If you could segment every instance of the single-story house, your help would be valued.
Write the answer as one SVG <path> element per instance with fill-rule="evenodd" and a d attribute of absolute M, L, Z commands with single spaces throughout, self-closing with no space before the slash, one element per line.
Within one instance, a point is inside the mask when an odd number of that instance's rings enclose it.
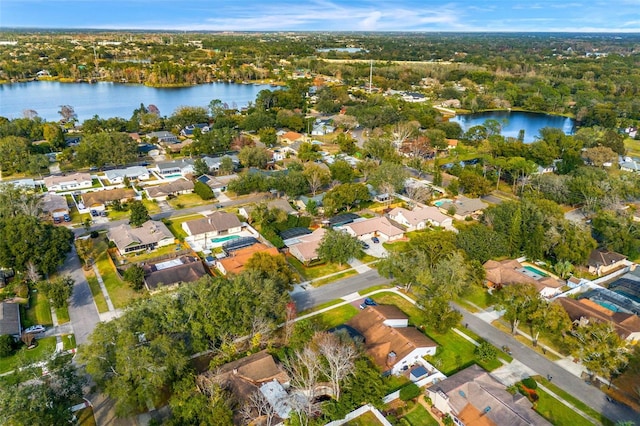
<path fill-rule="evenodd" d="M 505 386 L 492 377 L 489 373 L 477 365 L 474 364 L 427 388 L 427 395 L 433 403 L 432 411 L 443 417 L 447 415 L 451 416 L 455 425 L 479 426 L 496 426 L 500 425 L 519 426 L 551 426 L 551 424 L 533 410 L 531 402 L 522 394 L 508 392 Z"/>
<path fill-rule="evenodd" d="M 199 124 L 194 124 L 185 126 L 180 132 L 180 135 L 186 137 L 191 137 L 194 133 L 195 129 L 199 129 L 201 133 L 206 133 L 210 131 L 210 127 L 209 127 L 208 123 L 197 123 Z"/>
<path fill-rule="evenodd" d="M 403 238 L 405 231 L 392 223 L 387 217 L 377 217 L 368 219 L 360 221 L 353 222 L 340 227 L 351 235 L 361 240 L 371 239 L 373 237 L 377 237 L 384 241 L 395 241 Z"/>
<path fill-rule="evenodd" d="M 332 125 L 330 120 L 326 120 L 316 119 L 311 132 L 311 135 L 316 136 L 327 135 L 335 132 L 335 126 Z"/>
<path fill-rule="evenodd" d="M 210 172 L 215 172 L 219 171 L 221 165 L 224 158 L 227 157 L 231 159 L 234 165 L 234 169 L 238 167 L 240 163 L 239 158 L 235 155 L 224 155 L 226 156 L 214 157 L 210 157 L 206 156 L 202 158 L 208 166 Z"/>
<path fill-rule="evenodd" d="M 233 175 L 219 176 L 203 175 L 197 178 L 197 180 L 207 185 L 214 191 L 222 192 L 226 191 L 229 182 L 239 177 L 235 174 L 231 174 Z"/>
<path fill-rule="evenodd" d="M 160 247 L 166 246 L 174 243 L 176 239 L 164 223 L 160 221 L 149 220 L 136 229 L 127 224 L 123 224 L 109 230 L 107 234 L 108 239 L 114 242 L 121 255 L 132 253 L 144 250 L 154 250 Z"/>
<path fill-rule="evenodd" d="M 147 133 L 146 138 L 150 140 L 155 138 L 159 143 L 174 144 L 179 142 L 178 137 L 174 134 L 170 132 L 166 131 L 160 131 L 156 132 Z"/>
<path fill-rule="evenodd" d="M 280 198 L 276 198 L 267 202 L 266 206 L 269 210 L 273 209 L 277 209 L 282 211 L 289 215 L 297 215 L 298 211 L 291 206 L 288 201 Z M 248 219 L 251 213 L 256 207 L 255 203 L 254 205 L 251 205 L 240 207 L 238 211 L 240 215 Z"/>
<path fill-rule="evenodd" d="M 304 196 L 299 196 L 295 203 L 298 208 L 306 211 L 306 205 L 307 205 L 309 201 L 313 200 L 316 204 L 317 207 L 321 207 L 323 204 L 323 199 L 325 195 L 325 193 L 320 193 L 322 194 L 316 194 L 315 196 L 311 197 Z"/>
<path fill-rule="evenodd" d="M 206 246 L 206 240 L 226 235 L 239 234 L 242 230 L 242 225 L 236 215 L 222 211 L 217 211 L 208 216 L 200 219 L 188 221 L 182 223 L 182 228 L 188 236 L 193 238 L 194 242 Z"/>
<path fill-rule="evenodd" d="M 44 184 L 49 191 L 66 191 L 90 188 L 93 186 L 91 175 L 88 173 L 74 173 L 60 176 L 56 175 L 48 176 L 43 179 Z"/>
<path fill-rule="evenodd" d="M 194 173 L 194 161 L 190 159 L 179 159 L 181 160 L 166 161 L 157 163 L 155 167 L 155 171 L 163 178 L 185 176 Z"/>
<path fill-rule="evenodd" d="M 285 133 L 280 136 L 280 141 L 283 143 L 287 144 L 291 144 L 297 141 L 303 141 L 305 136 L 301 134 L 296 132 L 295 132 L 290 131 Z"/>
<path fill-rule="evenodd" d="M 620 163 L 620 168 L 622 171 L 633 172 L 640 172 L 640 164 L 635 161 L 625 161 Z"/>
<path fill-rule="evenodd" d="M 35 188 L 36 184 L 34 179 L 30 178 L 22 178 L 24 179 L 19 179 L 8 181 L 3 181 L 4 184 L 10 184 L 16 186 L 14 187 L 19 187 L 26 190 L 35 190 Z"/>
<path fill-rule="evenodd" d="M 614 312 L 587 298 L 583 298 L 578 300 L 567 297 L 559 297 L 556 300 L 565 310 L 570 318 L 576 326 L 583 326 L 587 324 L 591 321 L 607 322 L 612 324 L 616 332 L 621 338 L 631 344 L 634 344 L 640 341 L 640 316 L 631 313 L 619 312 Z"/>
<path fill-rule="evenodd" d="M 299 152 L 301 145 L 305 142 L 303 141 L 295 141 L 289 145 L 280 148 L 280 152 L 284 155 L 290 154 L 293 155 L 297 156 Z"/>
<path fill-rule="evenodd" d="M 346 324 L 360 333 L 364 338 L 365 351 L 383 371 L 384 373 L 399 374 L 407 370 L 423 357 L 429 355 L 435 355 L 437 344 L 416 328 L 408 326 L 408 316 L 395 306 L 391 305 L 379 305 L 375 306 L 368 306 L 347 322 Z"/>
<path fill-rule="evenodd" d="M 0 302 L 0 336 L 5 335 L 10 335 L 17 339 L 20 338 L 22 330 L 21 325 L 19 304 L 7 302 Z"/>
<path fill-rule="evenodd" d="M 47 193 L 42 197 L 41 202 L 41 207 L 44 213 L 49 215 L 53 218 L 60 218 L 69 213 L 69 208 L 67 202 L 66 196 L 51 193 Z"/>
<path fill-rule="evenodd" d="M 123 169 L 117 169 L 105 171 L 105 176 L 110 184 L 120 184 L 124 182 L 125 176 L 131 180 L 147 180 L 150 178 L 150 174 L 149 170 L 145 167 L 141 166 L 134 166 Z"/>
<path fill-rule="evenodd" d="M 488 204 L 478 198 L 470 198 L 460 195 L 453 201 L 448 200 L 442 203 L 439 207 L 443 213 L 453 212 L 454 219 L 463 220 L 470 216 L 481 214 L 483 210 L 487 208 Z"/>
<path fill-rule="evenodd" d="M 535 286 L 541 296 L 548 298 L 558 295 L 561 291 L 564 282 L 549 276 L 536 268 L 524 266 L 516 260 L 510 259 L 501 261 L 489 260 L 483 265 L 486 272 L 485 284 L 490 288 L 500 288 L 508 285 L 520 283 L 527 283 Z"/>
<path fill-rule="evenodd" d="M 82 193 L 81 198 L 83 207 L 79 206 L 80 209 L 85 208 L 85 209 L 104 210 L 107 205 L 116 201 L 125 202 L 135 199 L 138 195 L 133 189 L 117 188 L 115 189 Z"/>
<path fill-rule="evenodd" d="M 590 254 L 588 260 L 589 273 L 600 276 L 605 275 L 617 269 L 624 267 L 627 257 L 621 254 L 603 249 L 594 249 Z"/>
<path fill-rule="evenodd" d="M 194 188 L 194 184 L 191 180 L 184 178 L 180 178 L 173 181 L 155 186 L 149 186 L 145 187 L 145 191 L 148 197 L 148 198 L 160 201 L 164 200 L 168 197 L 192 193 Z"/>
<path fill-rule="evenodd" d="M 424 229 L 429 225 L 443 227 L 451 227 L 453 219 L 450 217 L 444 214 L 436 207 L 430 206 L 418 207 L 413 210 L 408 210 L 401 207 L 395 208 L 388 213 L 389 218 L 398 223 L 408 228 L 407 231 L 412 231 Z"/>
<path fill-rule="evenodd" d="M 177 153 L 181 152 L 184 148 L 189 146 L 193 144 L 194 140 L 193 139 L 187 138 L 177 143 L 167 144 L 165 146 L 165 151 L 168 151 L 172 153 Z"/>
<path fill-rule="evenodd" d="M 285 242 L 289 250 L 289 253 L 305 265 L 315 260 L 320 259 L 317 250 L 326 232 L 326 228 L 318 228 L 312 232 L 312 233 L 296 237 Z"/>
<path fill-rule="evenodd" d="M 263 244 L 259 243 L 233 251 L 230 256 L 216 260 L 216 267 L 223 275 L 232 274 L 236 274 L 242 272 L 250 258 L 256 253 L 263 252 L 273 256 L 278 256 L 279 254 L 278 249 L 274 247 L 268 247 Z"/>
<path fill-rule="evenodd" d="M 170 287 L 184 283 L 193 282 L 207 275 L 207 273 L 200 259 L 196 256 L 183 256 L 178 258 L 155 263 L 147 263 L 141 266 L 145 272 L 145 285 L 148 291 L 152 292 L 164 288 Z"/>

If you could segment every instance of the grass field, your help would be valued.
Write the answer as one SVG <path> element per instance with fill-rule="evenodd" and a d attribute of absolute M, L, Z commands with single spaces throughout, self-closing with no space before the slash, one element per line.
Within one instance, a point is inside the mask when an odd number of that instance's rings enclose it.
<path fill-rule="evenodd" d="M 469 289 L 462 297 L 457 300 L 459 302 L 475 309 L 469 309 L 474 311 L 477 310 L 473 305 L 477 306 L 483 309 L 485 309 L 495 304 L 496 300 L 495 296 L 491 295 L 486 289 L 476 285 L 472 285 Z M 467 301 L 472 303 L 472 305 L 468 305 Z"/>
<path fill-rule="evenodd" d="M 131 289 L 128 284 L 120 279 L 109 261 L 107 252 L 103 252 L 97 259 L 96 264 L 97 265 L 114 307 L 117 309 L 125 307 L 130 301 L 140 296 L 140 294 Z"/>
<path fill-rule="evenodd" d="M 55 308 L 55 312 L 57 317 L 58 323 L 59 324 L 64 324 L 69 322 L 70 321 L 68 309 L 65 307 L 61 307 L 63 308 Z"/>
<path fill-rule="evenodd" d="M 539 397 L 534 410 L 537 412 L 549 421 L 555 426 L 572 426 L 584 424 L 590 424 L 587 420 L 577 413 L 544 391 L 539 388 L 535 390 Z"/>
<path fill-rule="evenodd" d="M 97 279 L 92 269 L 89 271 L 85 271 L 85 274 L 97 308 L 100 313 L 108 312 L 108 307 L 104 296 L 101 290 Z"/>
<path fill-rule="evenodd" d="M 624 141 L 624 145 L 628 152 L 628 156 L 633 156 L 640 157 L 640 140 L 630 139 L 632 138 L 626 138 Z"/>
<path fill-rule="evenodd" d="M 178 196 L 167 201 L 169 205 L 175 209 L 180 209 L 180 208 L 200 206 L 215 203 L 215 199 L 208 200 L 204 200 L 198 195 L 194 193 L 189 194 L 182 194 Z"/>
<path fill-rule="evenodd" d="M 289 263 L 298 273 L 303 281 L 307 281 L 322 277 L 334 273 L 340 272 L 351 268 L 348 264 L 339 265 L 331 263 L 324 263 L 316 266 L 306 267 L 297 259 L 288 255 L 287 259 Z"/>
<path fill-rule="evenodd" d="M 63 350 L 69 350 L 75 348 L 77 346 L 74 334 L 63 334 L 61 336 L 63 344 Z"/>
<path fill-rule="evenodd" d="M 27 327 L 32 325 L 41 324 L 48 327 L 53 325 L 50 308 L 50 304 L 46 297 L 38 291 L 34 289 L 31 293 L 30 304 L 30 308 L 25 313 L 25 317 L 24 326 Z"/>
<path fill-rule="evenodd" d="M 318 315 L 311 318 L 311 321 L 318 324 L 321 329 L 328 329 L 343 324 L 354 316 L 360 311 L 350 304 L 346 305 L 340 306 Z"/>
<path fill-rule="evenodd" d="M 199 219 L 203 218 L 204 216 L 200 214 L 193 214 L 191 215 L 183 216 L 170 219 L 169 224 L 167 224 L 168 229 L 170 230 L 175 237 L 179 239 L 183 239 L 188 236 L 182 228 L 182 223 L 187 221 Z"/>
<path fill-rule="evenodd" d="M 360 416 L 346 423 L 345 422 L 345 426 L 377 426 L 382 424 L 377 420 L 374 414 L 368 411 Z"/>
<path fill-rule="evenodd" d="M 313 287 L 317 287 L 342 279 L 352 276 L 357 275 L 357 271 L 353 270 L 347 270 L 334 276 L 323 279 L 317 280 L 312 283 Z"/>
<path fill-rule="evenodd" d="M 411 426 L 438 426 L 439 424 L 431 415 L 423 405 L 416 404 L 415 408 L 405 415 L 404 418 L 409 422 Z"/>
<path fill-rule="evenodd" d="M 47 337 L 38 340 L 38 345 L 36 348 L 29 350 L 24 346 L 14 355 L 7 357 L 0 358 L 0 373 L 4 373 L 13 370 L 21 365 L 28 365 L 43 360 L 47 359 L 54 353 L 56 345 L 56 337 Z"/>
<path fill-rule="evenodd" d="M 83 426 L 96 426 L 96 422 L 93 413 L 92 407 L 88 407 L 75 413 L 78 420 L 78 425 Z"/>

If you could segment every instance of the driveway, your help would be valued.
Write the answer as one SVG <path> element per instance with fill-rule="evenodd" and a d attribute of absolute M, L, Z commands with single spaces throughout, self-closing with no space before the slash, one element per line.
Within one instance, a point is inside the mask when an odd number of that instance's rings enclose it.
<path fill-rule="evenodd" d="M 93 297 L 86 279 L 79 259 L 73 246 L 71 251 L 67 256 L 65 263 L 59 272 L 63 275 L 69 275 L 75 282 L 70 302 L 68 308 L 70 319 L 78 346 L 79 345 L 85 343 L 96 326 L 100 321 L 98 311 L 95 305 Z"/>
<path fill-rule="evenodd" d="M 370 238 L 363 240 L 370 248 L 362 250 L 367 254 L 377 258 L 383 258 L 387 257 L 388 253 L 384 247 L 382 241 L 378 243 L 374 243 Z"/>

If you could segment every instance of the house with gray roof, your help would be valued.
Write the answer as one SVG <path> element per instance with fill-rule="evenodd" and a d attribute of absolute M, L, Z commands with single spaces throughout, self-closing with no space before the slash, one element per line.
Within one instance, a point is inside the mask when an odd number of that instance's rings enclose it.
<path fill-rule="evenodd" d="M 468 217 L 481 214 L 483 210 L 487 208 L 488 204 L 483 201 L 479 198 L 469 198 L 462 195 L 458 195 L 455 200 L 448 200 L 442 203 L 439 207 L 443 213 L 453 213 L 453 217 L 458 220 L 463 220 Z"/>
<path fill-rule="evenodd" d="M 174 134 L 170 132 L 166 131 L 159 131 L 157 132 L 152 132 L 147 134 L 146 137 L 147 139 L 152 140 L 155 138 L 159 143 L 172 144 L 178 143 L 179 141 L 178 137 Z"/>
<path fill-rule="evenodd" d="M 69 214 L 69 209 L 66 198 L 65 196 L 51 193 L 46 193 L 41 199 L 41 203 L 40 203 L 42 210 L 45 214 L 51 215 L 52 218 L 59 218 L 64 217 L 65 214 Z"/>
<path fill-rule="evenodd" d="M 406 227 L 408 231 L 412 231 L 424 229 L 429 225 L 443 227 L 448 227 L 452 226 L 452 218 L 442 213 L 437 207 L 429 206 L 418 207 L 413 210 L 408 210 L 401 207 L 397 207 L 390 211 L 388 215 L 390 219 Z"/>
<path fill-rule="evenodd" d="M 165 224 L 160 221 L 149 220 L 136 229 L 127 224 L 123 224 L 109 230 L 107 235 L 109 240 L 114 242 L 121 255 L 147 250 L 151 251 L 161 247 L 175 243 L 175 238 Z"/>
<path fill-rule="evenodd" d="M 182 228 L 194 243 L 202 245 L 204 247 L 208 246 L 207 240 L 223 236 L 238 234 L 242 231 L 242 224 L 236 215 L 222 211 L 217 211 L 203 218 L 184 222 L 182 224 Z"/>
<path fill-rule="evenodd" d="M 186 158 L 184 159 L 160 162 L 157 163 L 154 170 L 162 177 L 165 178 L 184 176 L 194 173 L 194 160 Z"/>
<path fill-rule="evenodd" d="M 147 263 L 142 266 L 145 273 L 145 287 L 151 292 L 153 292 L 185 283 L 193 282 L 203 277 L 208 275 L 201 261 L 197 256 L 182 256 L 178 258 L 167 260 L 155 263 Z"/>
<path fill-rule="evenodd" d="M 216 172 L 219 170 L 223 160 L 226 157 L 230 158 L 234 164 L 234 168 L 238 167 L 240 163 L 239 158 L 235 155 L 225 155 L 218 157 L 210 157 L 206 156 L 202 158 L 207 165 L 210 172 Z"/>
<path fill-rule="evenodd" d="M 194 188 L 194 184 L 191 180 L 184 178 L 180 178 L 173 181 L 155 186 L 149 186 L 145 187 L 145 191 L 148 197 L 148 198 L 160 201 L 166 200 L 170 196 L 174 196 L 192 193 Z"/>
<path fill-rule="evenodd" d="M 149 170 L 145 167 L 141 166 L 134 166 L 121 169 L 117 169 L 105 171 L 105 177 L 111 185 L 120 184 L 124 182 L 125 177 L 131 180 L 147 180 L 150 178 L 150 174 Z"/>
<path fill-rule="evenodd" d="M 453 418 L 454 424 L 460 425 L 497 426 L 503 425 L 516 426 L 551 426 L 551 424 L 532 409 L 532 405 L 526 397 L 518 393 L 512 394 L 507 391 L 505 386 L 492 377 L 478 365 L 474 364 L 469 367 L 441 381 L 427 389 L 427 396 L 432 400 L 434 412 L 442 417 L 449 415 Z"/>
<path fill-rule="evenodd" d="M 19 339 L 22 331 L 21 326 L 19 304 L 7 302 L 0 302 L 0 336 L 5 335 L 9 335 Z"/>

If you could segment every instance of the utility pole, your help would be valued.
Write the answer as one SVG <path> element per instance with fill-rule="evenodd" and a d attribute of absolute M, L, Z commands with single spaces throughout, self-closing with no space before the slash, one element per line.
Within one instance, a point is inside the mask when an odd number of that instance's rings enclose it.
<path fill-rule="evenodd" d="M 370 66 L 369 84 L 369 94 L 371 94 L 372 90 L 372 77 L 373 63 L 373 59 L 371 59 Z"/>

